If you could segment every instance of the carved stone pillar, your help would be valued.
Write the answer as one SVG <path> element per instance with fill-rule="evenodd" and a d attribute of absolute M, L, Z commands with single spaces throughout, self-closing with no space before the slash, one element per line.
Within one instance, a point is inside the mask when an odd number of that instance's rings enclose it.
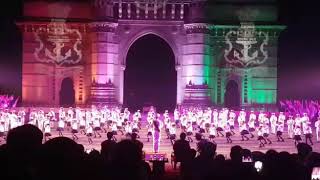
<path fill-rule="evenodd" d="M 200 23 L 195 23 L 191 24 L 185 24 L 186 35 L 187 41 L 183 46 L 182 55 L 182 59 L 183 59 L 181 63 L 182 67 L 182 81 L 185 87 L 187 84 L 190 88 L 185 90 L 184 102 L 195 101 L 201 104 L 208 104 L 208 98 L 212 93 L 210 92 L 213 87 L 212 78 L 213 80 L 212 65 L 213 61 L 212 50 L 213 52 L 212 45 L 210 40 L 211 36 L 210 33 L 211 25 Z"/>
<path fill-rule="evenodd" d="M 91 76 L 92 84 L 90 102 L 94 104 L 99 103 L 108 104 L 118 102 L 119 94 L 119 79 L 121 75 L 119 71 L 118 52 L 118 43 L 116 38 L 115 31 L 118 25 L 117 23 L 100 22 L 90 23 L 90 34 L 92 42 L 91 43 L 92 48 L 91 53 L 91 61 L 89 65 L 91 70 Z"/>
<path fill-rule="evenodd" d="M 124 65 L 120 65 L 119 80 L 119 94 L 118 98 L 119 96 L 118 100 L 119 104 L 123 104 L 124 98 L 124 75 L 125 67 Z"/>
<path fill-rule="evenodd" d="M 182 72 L 181 74 L 182 67 L 179 65 L 178 64 L 175 68 L 177 72 L 177 100 L 176 100 L 177 102 L 175 103 L 180 104 L 183 102 L 184 90 L 184 83 L 182 82 L 183 80 L 181 76 Z"/>

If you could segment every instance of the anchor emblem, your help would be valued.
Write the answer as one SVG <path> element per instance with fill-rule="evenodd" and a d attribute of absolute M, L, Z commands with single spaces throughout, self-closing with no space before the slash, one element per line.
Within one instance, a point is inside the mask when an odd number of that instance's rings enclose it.
<path fill-rule="evenodd" d="M 39 28 L 35 33 L 35 40 L 39 43 L 39 47 L 35 49 L 34 55 L 37 60 L 41 62 L 50 63 L 54 63 L 58 65 L 69 64 L 76 64 L 80 62 L 82 58 L 82 53 L 80 47 L 82 39 L 81 33 L 76 29 L 68 29 L 65 23 L 50 23 L 46 29 Z"/>
<path fill-rule="evenodd" d="M 244 67 L 247 67 L 251 65 L 260 65 L 264 63 L 268 58 L 268 53 L 265 49 L 265 46 L 268 45 L 269 37 L 267 33 L 261 31 L 257 32 L 254 25 L 250 24 L 242 23 L 240 28 L 236 31 L 229 31 L 225 37 L 225 41 L 228 47 L 225 51 L 224 56 L 225 60 L 229 63 L 235 65 L 239 64 Z M 259 47 L 259 42 L 256 37 L 258 36 L 263 38 L 262 42 Z M 261 55 L 258 54 L 261 52 Z M 233 37 L 237 37 L 236 39 Z"/>

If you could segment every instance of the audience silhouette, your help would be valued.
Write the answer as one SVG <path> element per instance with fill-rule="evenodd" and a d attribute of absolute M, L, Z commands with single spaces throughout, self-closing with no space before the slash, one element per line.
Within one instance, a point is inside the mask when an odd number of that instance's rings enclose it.
<path fill-rule="evenodd" d="M 138 180 L 145 180 L 158 179 L 152 172 L 148 163 L 144 161 L 142 149 L 143 145 L 134 133 L 130 139 L 123 140 L 117 143 L 113 140 L 112 133 L 107 133 L 107 140 L 101 143 L 101 153 L 96 150 L 85 150 L 83 146 L 66 137 L 59 137 L 51 139 L 42 144 L 43 134 L 37 127 L 30 125 L 24 125 L 11 130 L 8 134 L 7 139 L 7 143 L 0 146 L 0 167 L 1 179 L 24 179 L 41 180 L 45 179 L 54 180 L 60 179 L 77 180 L 83 180 L 93 179 L 100 180 L 127 180 L 131 179 Z M 159 179 L 205 180 L 213 180 L 217 179 L 231 180 L 235 179 L 258 180 L 268 180 L 272 179 L 279 180 L 287 179 L 294 180 L 307 180 L 311 179 L 312 168 L 320 166 L 320 157 L 319 153 L 313 151 L 309 144 L 301 143 L 297 145 L 297 154 L 292 154 L 285 152 L 278 152 L 274 150 L 269 150 L 265 153 L 257 151 L 252 152 L 239 146 L 232 146 L 230 154 L 230 159 L 225 158 L 222 154 L 216 155 L 217 145 L 204 139 L 197 138 L 198 142 L 197 150 L 191 149 L 185 133 L 180 133 L 180 139 L 175 142 L 173 148 L 173 152 L 176 162 L 180 162 L 180 176 L 178 177 L 167 175 Z"/>

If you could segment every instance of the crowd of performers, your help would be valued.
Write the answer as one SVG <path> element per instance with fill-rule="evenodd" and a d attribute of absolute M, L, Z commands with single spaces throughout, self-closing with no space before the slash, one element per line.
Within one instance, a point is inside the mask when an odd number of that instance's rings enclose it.
<path fill-rule="evenodd" d="M 257 113 L 253 111 L 249 112 L 242 110 L 238 112 L 224 108 L 220 110 L 208 108 L 204 109 L 197 108 L 181 109 L 175 109 L 172 117 L 167 110 L 161 115 L 151 108 L 147 115 L 146 122 L 147 134 L 142 136 L 147 136 L 147 141 L 152 140 L 155 151 L 159 150 L 160 136 L 162 129 L 166 134 L 167 138 L 173 144 L 176 138 L 177 131 L 186 133 L 189 141 L 193 142 L 193 135 L 199 134 L 211 141 L 218 137 L 225 137 L 228 143 L 232 143 L 232 137 L 237 133 L 241 135 L 241 141 L 247 141 L 257 136 L 259 148 L 271 143 L 270 136 L 275 136 L 280 143 L 285 141 L 282 136 L 285 128 L 289 138 L 294 140 L 295 144 L 299 143 L 304 136 L 306 143 L 313 145 L 312 138 L 313 127 L 315 128 L 316 140 L 319 141 L 320 121 L 320 116 L 313 125 L 306 113 L 302 114 L 290 115 L 286 116 L 284 112 L 267 114 L 263 112 Z M 90 109 L 72 108 L 60 108 L 57 113 L 53 108 L 46 112 L 34 109 L 27 113 L 24 109 L 16 110 L 5 109 L 0 111 L 0 135 L 4 140 L 7 132 L 11 129 L 24 124 L 32 124 L 38 127 L 44 133 L 45 141 L 49 139 L 53 128 L 58 131 L 59 136 L 64 136 L 64 132 L 71 132 L 73 140 L 78 140 L 79 133 L 87 136 L 89 144 L 93 143 L 92 138 L 97 138 L 101 137 L 101 133 L 111 132 L 115 135 L 119 134 L 125 136 L 130 136 L 133 132 L 139 135 L 139 131 L 142 127 L 142 116 L 139 110 L 131 114 L 127 108 L 123 109 L 117 107 L 113 108 L 104 107 L 100 108 L 94 106 Z M 113 139 L 116 140 L 116 135 Z"/>

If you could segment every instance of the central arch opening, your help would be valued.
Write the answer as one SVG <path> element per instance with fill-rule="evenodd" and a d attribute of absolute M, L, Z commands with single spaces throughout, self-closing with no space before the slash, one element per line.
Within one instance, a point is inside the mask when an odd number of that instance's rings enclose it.
<path fill-rule="evenodd" d="M 240 106 L 240 95 L 239 88 L 237 82 L 233 80 L 229 80 L 226 86 L 225 99 L 225 107 L 233 109 L 238 109 Z"/>
<path fill-rule="evenodd" d="M 148 34 L 136 40 L 129 49 L 126 59 L 126 69 L 124 75 L 124 105 L 131 110 L 135 110 L 152 105 L 156 107 L 157 111 L 162 112 L 167 109 L 172 111 L 176 105 L 177 87 L 177 74 L 175 68 L 175 56 L 169 44 L 162 38 L 156 35 Z"/>
<path fill-rule="evenodd" d="M 61 106 L 66 107 L 74 106 L 75 102 L 75 92 L 74 88 L 73 81 L 71 78 L 67 77 L 62 80 L 60 92 L 60 104 Z"/>

